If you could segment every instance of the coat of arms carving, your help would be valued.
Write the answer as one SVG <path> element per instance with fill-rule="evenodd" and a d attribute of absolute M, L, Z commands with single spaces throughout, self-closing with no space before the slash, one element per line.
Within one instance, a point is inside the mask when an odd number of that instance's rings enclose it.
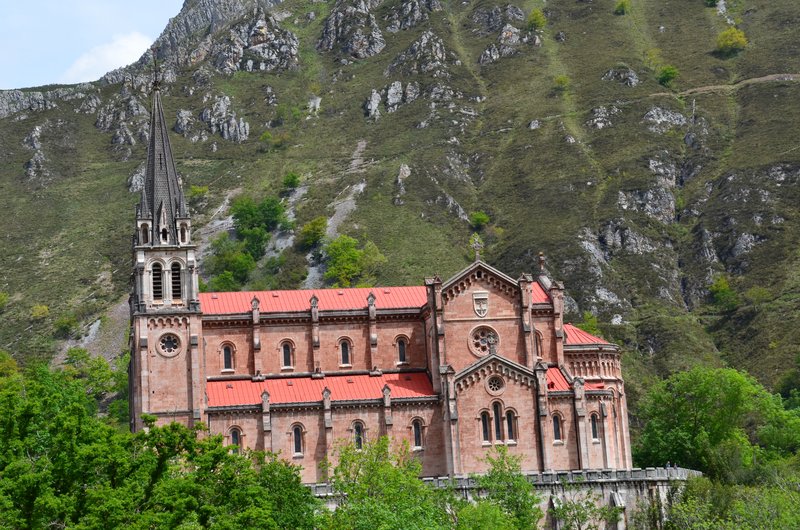
<path fill-rule="evenodd" d="M 488 312 L 488 292 L 484 291 L 477 291 L 473 293 L 473 305 L 475 313 L 478 317 L 482 318 L 486 316 Z"/>

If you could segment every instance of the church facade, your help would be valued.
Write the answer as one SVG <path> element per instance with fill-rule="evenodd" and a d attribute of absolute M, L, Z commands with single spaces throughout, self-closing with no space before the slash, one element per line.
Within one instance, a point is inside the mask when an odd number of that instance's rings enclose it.
<path fill-rule="evenodd" d="M 156 415 L 159 424 L 176 421 L 190 426 L 202 422 L 234 447 L 272 451 L 301 466 L 304 483 L 325 482 L 324 461 L 335 463 L 337 444 L 349 442 L 359 445 L 383 435 L 406 441 L 421 462 L 424 476 L 459 476 L 486 470 L 485 455 L 500 444 L 521 458 L 524 471 L 632 468 L 626 401 L 618 347 L 563 321 L 564 287 L 543 272 L 514 279 L 479 259 L 451 278 L 429 277 L 419 286 L 243 292 L 199 293 L 197 263 L 191 223 L 172 155 L 158 88 L 154 90 L 145 184 L 135 220 L 130 379 L 131 429 L 143 429 L 142 414 Z"/>

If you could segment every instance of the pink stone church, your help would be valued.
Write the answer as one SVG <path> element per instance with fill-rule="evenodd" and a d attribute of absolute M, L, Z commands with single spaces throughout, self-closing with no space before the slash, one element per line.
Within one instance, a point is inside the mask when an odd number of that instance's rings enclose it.
<path fill-rule="evenodd" d="M 143 429 L 142 414 L 155 415 L 160 424 L 175 421 L 190 426 L 204 421 L 212 434 L 222 434 L 229 445 L 275 452 L 301 466 L 304 483 L 325 482 L 323 461 L 335 462 L 337 443 L 351 442 L 357 445 L 384 435 L 407 442 L 422 463 L 424 476 L 460 476 L 485 470 L 484 458 L 494 446 L 503 445 L 520 458 L 527 472 L 587 469 L 630 469 L 631 461 L 626 400 L 618 347 L 562 321 L 564 288 L 543 272 L 514 279 L 478 259 L 451 278 L 430 277 L 418 286 L 273 291 L 199 293 L 197 259 L 190 218 L 174 163 L 157 85 L 154 91 L 145 185 L 136 212 L 130 377 L 132 430 Z"/>

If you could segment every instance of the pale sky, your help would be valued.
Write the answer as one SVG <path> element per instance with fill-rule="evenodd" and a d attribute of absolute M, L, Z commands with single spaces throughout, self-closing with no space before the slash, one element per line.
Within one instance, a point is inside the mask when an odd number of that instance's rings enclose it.
<path fill-rule="evenodd" d="M 9 89 L 97 80 L 106 72 L 136 61 L 160 34 L 170 18 L 178 14 L 184 0 L 0 0 L 0 89 Z"/>

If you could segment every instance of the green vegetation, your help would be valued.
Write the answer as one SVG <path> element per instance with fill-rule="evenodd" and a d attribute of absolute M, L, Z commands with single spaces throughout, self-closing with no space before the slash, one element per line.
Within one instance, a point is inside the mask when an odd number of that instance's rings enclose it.
<path fill-rule="evenodd" d="M 321 243 L 326 233 L 328 219 L 324 216 L 320 216 L 313 219 L 301 227 L 298 236 L 298 245 L 303 249 L 310 249 L 315 247 Z"/>
<path fill-rule="evenodd" d="M 534 528 L 543 515 L 539 505 L 540 499 L 534 491 L 532 485 L 521 472 L 521 457 L 510 455 L 506 446 L 496 446 L 491 454 L 487 455 L 486 462 L 489 466 L 489 472 L 475 477 L 479 487 L 486 492 L 486 497 L 477 502 L 479 507 L 483 502 L 496 506 L 512 522 L 512 527 L 520 530 Z"/>
<path fill-rule="evenodd" d="M 589 530 L 603 528 L 614 528 L 622 512 L 623 508 L 607 505 L 601 495 L 592 491 L 581 491 L 579 484 L 569 484 L 563 486 L 566 494 L 559 505 L 551 509 L 552 516 L 559 520 L 564 530 Z"/>
<path fill-rule="evenodd" d="M 598 337 L 602 337 L 602 333 L 599 327 L 599 322 L 597 316 L 589 311 L 584 311 L 582 315 L 582 322 L 578 323 L 577 327 L 589 333 Z"/>
<path fill-rule="evenodd" d="M 666 86 L 670 86 L 671 84 L 679 75 L 678 69 L 671 65 L 665 65 L 660 67 L 657 73 L 657 80 L 661 85 Z"/>
<path fill-rule="evenodd" d="M 469 214 L 469 220 L 471 227 L 475 230 L 479 231 L 483 229 L 490 221 L 489 215 L 482 211 L 476 211 Z"/>
<path fill-rule="evenodd" d="M 630 12 L 631 7 L 630 0 L 618 0 L 615 6 L 614 13 L 616 15 L 624 15 Z"/>
<path fill-rule="evenodd" d="M 298 187 L 300 183 L 300 175 L 293 172 L 288 172 L 284 177 L 282 182 L 284 190 L 292 190 Z"/>
<path fill-rule="evenodd" d="M 708 289 L 711 295 L 712 302 L 717 309 L 728 312 L 736 309 L 740 303 L 738 294 L 732 289 L 726 276 L 719 275 Z"/>
<path fill-rule="evenodd" d="M 567 75 L 561 74 L 553 77 L 554 91 L 558 94 L 563 94 L 569 91 L 571 83 L 570 79 Z"/>
<path fill-rule="evenodd" d="M 721 32 L 717 37 L 717 45 L 716 50 L 721 54 L 727 56 L 733 55 L 745 49 L 748 43 L 747 39 L 743 31 L 735 27 L 731 27 Z"/>
<path fill-rule="evenodd" d="M 42 320 L 48 317 L 50 312 L 48 305 L 41 304 L 37 304 L 31 307 L 30 315 L 31 319 L 36 320 Z"/>
<path fill-rule="evenodd" d="M 527 18 L 527 26 L 528 30 L 533 31 L 544 29 L 547 23 L 547 19 L 542 10 L 537 8 L 531 11 Z"/>
<path fill-rule="evenodd" d="M 326 256 L 327 269 L 324 276 L 326 280 L 332 281 L 334 286 L 339 287 L 360 286 L 374 286 L 376 276 L 380 267 L 388 261 L 373 242 L 367 240 L 362 247 L 357 239 L 344 235 L 340 235 L 325 246 L 324 252 Z"/>
<path fill-rule="evenodd" d="M 3 311 L 8 304 L 10 299 L 10 297 L 8 293 L 3 291 L 0 291 L 0 312 Z"/>

